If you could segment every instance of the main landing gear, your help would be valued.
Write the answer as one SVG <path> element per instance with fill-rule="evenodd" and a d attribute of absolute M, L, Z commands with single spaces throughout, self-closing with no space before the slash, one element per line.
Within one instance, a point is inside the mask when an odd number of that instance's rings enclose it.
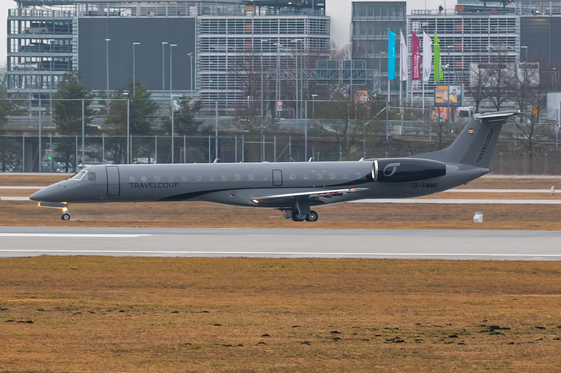
<path fill-rule="evenodd" d="M 61 219 L 64 221 L 67 221 L 71 219 L 71 217 L 70 213 L 66 212 L 63 212 L 62 217 L 61 215 Z"/>
<path fill-rule="evenodd" d="M 288 219 L 292 218 L 291 219 L 296 222 L 308 221 L 309 222 L 315 222 L 318 220 L 318 216 L 317 212 L 311 210 L 309 214 L 301 214 L 296 210 L 294 211 L 286 211 L 285 214 L 285 218 Z"/>

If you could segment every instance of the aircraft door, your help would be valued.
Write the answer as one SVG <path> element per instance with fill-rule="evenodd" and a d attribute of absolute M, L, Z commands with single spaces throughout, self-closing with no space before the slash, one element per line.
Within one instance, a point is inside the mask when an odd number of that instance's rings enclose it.
<path fill-rule="evenodd" d="M 280 170 L 273 170 L 272 172 L 273 176 L 272 178 L 273 186 L 282 186 L 283 184 L 282 171 Z"/>
<path fill-rule="evenodd" d="M 119 170 L 117 166 L 106 166 L 107 180 L 107 196 L 120 196 L 120 183 Z"/>

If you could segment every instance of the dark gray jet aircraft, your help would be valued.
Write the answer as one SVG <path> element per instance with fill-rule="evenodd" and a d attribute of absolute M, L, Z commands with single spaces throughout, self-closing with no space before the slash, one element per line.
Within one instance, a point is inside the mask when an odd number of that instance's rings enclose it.
<path fill-rule="evenodd" d="M 325 205 L 362 199 L 383 198 L 404 198 L 421 196 L 443 191 L 466 183 L 488 173 L 488 167 L 503 124 L 517 111 L 475 115 L 469 122 L 451 146 L 439 151 L 403 158 L 389 158 L 342 162 L 268 163 L 159 164 L 155 165 L 114 165 L 88 166 L 70 178 L 40 190 L 29 197 L 43 206 L 63 208 L 62 220 L 70 220 L 67 203 L 190 201 L 204 201 L 238 206 L 275 209 L 285 212 L 285 217 L 294 221 L 318 221 L 318 215 L 312 208 Z"/>

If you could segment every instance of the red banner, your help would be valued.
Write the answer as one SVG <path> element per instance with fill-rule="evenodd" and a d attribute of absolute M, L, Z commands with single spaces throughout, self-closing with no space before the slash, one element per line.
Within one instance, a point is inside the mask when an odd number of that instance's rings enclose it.
<path fill-rule="evenodd" d="M 420 44 L 419 40 L 415 33 L 412 33 L 412 79 L 413 81 L 417 80 L 421 80 L 421 63 Z"/>

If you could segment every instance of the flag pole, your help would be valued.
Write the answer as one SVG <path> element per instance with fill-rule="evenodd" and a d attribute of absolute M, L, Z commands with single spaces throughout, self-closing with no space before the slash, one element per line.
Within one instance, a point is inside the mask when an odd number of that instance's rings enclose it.
<path fill-rule="evenodd" d="M 391 81 L 389 78 L 389 72 L 388 75 L 388 93 L 387 102 L 386 117 L 385 140 L 388 141 L 388 127 L 389 113 L 391 102 L 391 98 L 390 100 L 391 94 Z"/>

